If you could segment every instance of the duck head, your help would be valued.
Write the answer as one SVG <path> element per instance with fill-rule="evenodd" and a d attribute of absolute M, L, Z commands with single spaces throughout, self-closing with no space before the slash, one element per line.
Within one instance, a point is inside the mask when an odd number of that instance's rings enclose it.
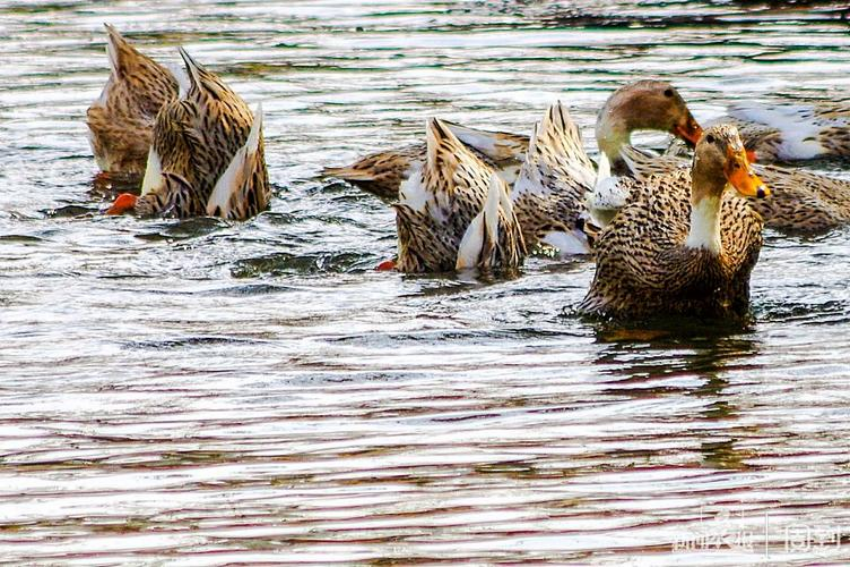
<path fill-rule="evenodd" d="M 740 195 L 750 198 L 764 198 L 769 196 L 771 192 L 751 168 L 746 151 L 735 126 L 729 125 L 718 125 L 707 129 L 697 143 L 692 169 L 692 191 L 691 200 L 692 206 L 690 230 L 685 246 L 705 249 L 717 254 L 721 248 L 719 215 L 722 196 L 727 187 L 732 186 Z"/>
<path fill-rule="evenodd" d="M 769 196 L 770 191 L 752 169 L 746 151 L 735 126 L 729 125 L 717 125 L 706 130 L 696 146 L 693 167 L 694 192 L 693 198 L 712 195 L 719 196 L 729 184 L 743 197 L 762 198 Z"/>
<path fill-rule="evenodd" d="M 656 80 L 641 80 L 620 88 L 611 95 L 598 115 L 596 126 L 596 136 L 600 150 L 606 153 L 611 163 L 617 166 L 622 163 L 620 152 L 622 145 L 629 144 L 632 132 L 638 130 L 654 130 L 668 132 L 682 139 L 692 148 L 701 137 L 702 129 L 692 115 L 685 102 L 676 89 L 668 82 Z"/>

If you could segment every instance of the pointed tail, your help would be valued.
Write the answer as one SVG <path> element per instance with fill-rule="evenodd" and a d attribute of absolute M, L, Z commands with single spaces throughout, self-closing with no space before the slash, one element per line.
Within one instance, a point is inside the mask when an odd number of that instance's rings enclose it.
<path fill-rule="evenodd" d="M 262 135 L 263 114 L 262 105 L 258 105 L 247 141 L 234 155 L 228 167 L 217 182 L 207 202 L 206 209 L 208 215 L 228 218 L 243 196 L 247 186 L 251 181 L 253 172 Z"/>

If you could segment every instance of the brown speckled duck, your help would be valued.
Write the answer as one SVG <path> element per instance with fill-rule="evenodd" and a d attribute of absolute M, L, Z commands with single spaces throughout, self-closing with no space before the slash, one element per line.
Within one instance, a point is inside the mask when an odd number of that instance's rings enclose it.
<path fill-rule="evenodd" d="M 749 279 L 762 245 L 762 220 L 746 200 L 737 197 L 728 189 L 731 185 L 742 196 L 761 198 L 768 196 L 769 191 L 750 168 L 744 147 L 734 126 L 722 125 L 708 128 L 697 145 L 692 168 L 637 182 L 625 205 L 601 233 L 596 244 L 597 268 L 591 288 L 578 309 L 588 314 L 631 319 L 656 315 L 725 316 L 745 317 L 749 306 Z"/>
<path fill-rule="evenodd" d="M 728 109 L 728 115 L 714 120 L 709 124 L 729 123 L 736 126 L 752 160 L 764 164 L 780 161 L 794 161 L 829 158 L 849 160 L 849 103 L 847 99 L 777 104 L 746 102 L 735 104 Z M 681 156 L 687 152 L 682 145 L 674 143 L 668 151 L 668 155 Z"/>
<path fill-rule="evenodd" d="M 655 80 L 642 80 L 620 88 L 611 95 L 598 115 L 596 134 L 601 151 L 605 152 L 619 174 L 627 173 L 620 160 L 619 150 L 622 145 L 629 143 L 632 132 L 639 130 L 658 130 L 672 133 L 693 145 L 700 136 L 701 130 L 682 98 L 673 86 L 666 82 Z M 323 175 L 340 178 L 384 198 L 396 198 L 400 183 L 421 167 L 425 157 L 425 145 L 414 145 L 402 149 L 375 153 L 344 167 L 324 169 Z M 444 122 L 454 135 L 490 165 L 509 183 L 513 183 L 528 148 L 529 137 L 512 134 L 484 131 Z"/>
<path fill-rule="evenodd" d="M 261 108 L 254 115 L 244 101 L 215 75 L 197 63 L 181 47 L 180 52 L 187 66 L 189 84 L 179 98 L 166 105 L 158 115 L 140 198 L 130 194 L 120 195 L 108 214 L 119 214 L 132 209 L 139 215 L 168 214 L 181 218 L 196 216 L 217 216 L 229 219 L 246 219 L 267 208 L 271 193 L 264 157 Z"/>
<path fill-rule="evenodd" d="M 111 74 L 99 98 L 88 108 L 87 117 L 90 143 L 98 165 L 103 172 L 114 175 L 141 176 L 145 169 L 147 157 L 152 140 L 156 116 L 163 105 L 178 96 L 178 83 L 170 71 L 147 56 L 142 54 L 125 40 L 114 27 L 105 24 L 107 32 L 107 52 L 111 68 Z"/>
<path fill-rule="evenodd" d="M 773 165 L 752 164 L 753 169 L 772 190 L 771 198 L 752 202 L 752 206 L 763 217 L 766 227 L 789 233 L 814 234 L 848 226 L 851 213 L 851 187 L 847 178 L 840 179 L 809 171 Z M 653 156 L 627 146 L 622 152 L 637 179 L 644 179 L 650 176 L 663 174 L 678 169 L 689 168 L 688 160 L 666 156 Z"/>
<path fill-rule="evenodd" d="M 509 189 L 506 183 L 472 153 L 451 131 L 448 126 L 438 119 L 430 119 L 427 126 L 426 158 L 422 168 L 405 181 L 399 191 L 399 202 L 393 205 L 397 215 L 398 253 L 394 268 L 405 273 L 428 272 L 445 272 L 458 269 L 509 270 L 518 268 L 522 264 L 526 251 L 521 232 L 509 198 Z"/>

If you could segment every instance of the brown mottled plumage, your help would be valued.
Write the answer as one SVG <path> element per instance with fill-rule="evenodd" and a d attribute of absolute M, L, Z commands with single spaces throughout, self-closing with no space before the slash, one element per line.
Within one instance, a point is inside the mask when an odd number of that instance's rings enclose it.
<path fill-rule="evenodd" d="M 89 137 L 92 149 L 99 167 L 105 172 L 115 174 L 140 175 L 144 172 L 148 153 L 151 144 L 156 116 L 163 105 L 178 95 L 178 82 L 166 68 L 139 52 L 123 38 L 115 28 L 105 23 L 108 38 L 107 49 L 111 67 L 111 74 L 98 100 L 91 105 L 87 112 L 87 123 L 90 133 Z"/>
<path fill-rule="evenodd" d="M 596 133 L 600 149 L 608 154 L 617 171 L 621 173 L 619 150 L 622 144 L 628 143 L 633 131 L 645 129 L 666 131 L 688 140 L 693 144 L 699 136 L 701 131 L 682 98 L 673 86 L 664 81 L 647 80 L 636 82 L 618 89 L 608 100 L 598 116 Z M 421 166 L 425 159 L 425 146 L 420 144 L 400 149 L 371 154 L 348 166 L 324 169 L 323 175 L 337 177 L 384 198 L 395 198 L 400 184 Z M 468 128 L 448 122 L 444 122 L 457 138 L 486 163 L 496 170 L 506 182 L 513 183 L 527 151 L 529 140 L 526 136 Z"/>
<path fill-rule="evenodd" d="M 766 227 L 786 232 L 818 233 L 848 225 L 851 214 L 851 187 L 847 178 L 839 179 L 804 170 L 771 165 L 753 164 L 753 169 L 773 191 L 771 197 L 751 203 L 753 208 L 762 215 Z M 631 148 L 624 148 L 623 152 L 636 178 L 641 179 L 688 167 L 689 161 L 667 156 L 651 156 Z"/>
<path fill-rule="evenodd" d="M 600 234 L 596 247 L 597 268 L 591 288 L 579 308 L 586 313 L 621 318 L 636 318 L 667 314 L 709 316 L 745 316 L 749 306 L 749 279 L 762 245 L 762 220 L 746 201 L 733 195 L 728 188 L 730 183 L 743 195 L 761 197 L 770 193 L 749 169 L 744 148 L 733 126 L 716 126 L 706 130 L 697 147 L 692 170 L 677 170 L 666 175 L 649 177 L 630 193 L 626 204 Z"/>
<path fill-rule="evenodd" d="M 180 52 L 186 64 L 189 76 L 189 85 L 185 95 L 165 106 L 158 115 L 142 193 L 135 205 L 138 214 L 172 214 L 180 218 L 209 215 L 233 219 L 245 219 L 267 208 L 271 194 L 265 162 L 262 134 L 262 110 L 253 115 L 244 101 L 215 75 L 201 66 L 181 48 Z"/>
<path fill-rule="evenodd" d="M 493 171 L 464 146 L 443 122 L 432 118 L 427 125 L 427 153 L 422 168 L 405 182 L 399 192 L 399 202 L 393 205 L 397 213 L 398 257 L 396 268 L 403 272 L 447 272 L 457 268 L 502 269 L 514 269 L 520 266 L 526 253 L 520 230 L 508 199 L 508 186 Z M 466 245 L 464 258 L 458 258 L 463 239 Z M 471 227 L 471 223 L 479 218 L 478 225 Z M 476 242 L 477 230 L 482 237 Z M 485 210 L 486 202 L 490 204 L 489 210 Z"/>
<path fill-rule="evenodd" d="M 526 158 L 512 192 L 511 196 L 527 247 L 531 248 L 542 242 L 552 245 L 563 254 L 582 254 L 590 251 L 589 231 L 593 228 L 587 224 L 585 201 L 585 194 L 593 188 L 595 179 L 594 166 L 583 149 L 579 131 L 566 109 L 559 102 L 549 107 L 543 119 L 534 129 Z"/>
<path fill-rule="evenodd" d="M 737 127 L 747 150 L 752 151 L 758 163 L 767 164 L 772 162 L 832 158 L 849 159 L 849 102 L 845 100 L 829 100 L 818 102 L 774 105 L 751 103 L 740 103 L 729 108 L 729 115 L 713 120 L 710 124 L 730 123 Z M 668 150 L 667 155 L 682 156 L 687 150 L 675 142 Z"/>

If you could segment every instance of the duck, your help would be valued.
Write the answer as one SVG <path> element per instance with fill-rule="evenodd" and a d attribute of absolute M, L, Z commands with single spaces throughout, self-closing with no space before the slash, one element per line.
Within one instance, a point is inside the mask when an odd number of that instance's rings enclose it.
<path fill-rule="evenodd" d="M 753 171 L 736 128 L 731 125 L 717 125 L 706 129 L 696 147 L 692 167 L 638 181 L 626 204 L 600 233 L 595 246 L 596 270 L 590 289 L 578 308 L 581 313 L 615 319 L 639 319 L 657 315 L 746 318 L 749 308 L 749 281 L 763 243 L 763 221 L 747 200 L 737 197 L 734 192 L 749 199 L 763 199 L 772 193 Z"/>
<path fill-rule="evenodd" d="M 520 268 L 526 255 L 526 249 L 521 230 L 510 199 L 510 189 L 503 179 L 484 163 L 457 138 L 442 120 L 430 118 L 426 130 L 426 156 L 422 167 L 404 182 L 399 190 L 399 200 L 391 206 L 395 209 L 398 241 L 398 255 L 393 267 L 403 273 L 442 272 L 473 270 L 481 272 L 512 271 Z"/>
<path fill-rule="evenodd" d="M 672 133 L 693 146 L 701 133 L 701 127 L 693 117 L 681 95 L 669 82 L 657 80 L 640 80 L 619 88 L 609 97 L 598 115 L 596 130 L 597 141 L 601 151 L 607 154 L 616 171 L 624 174 L 628 172 L 619 155 L 620 146 L 630 142 L 632 132 L 640 130 L 658 130 Z M 420 144 L 400 149 L 373 153 L 345 167 L 330 167 L 323 170 L 323 176 L 339 178 L 386 199 L 397 197 L 400 182 L 408 178 L 421 167 L 425 159 L 425 146 Z M 475 129 L 444 121 L 448 128 L 483 161 L 489 164 L 508 183 L 514 183 L 524 160 L 529 143 L 529 136 Z"/>
<path fill-rule="evenodd" d="M 540 245 L 547 245 L 557 250 L 560 256 L 588 254 L 592 251 L 596 228 L 590 221 L 585 202 L 585 196 L 594 185 L 596 177 L 593 163 L 584 151 L 580 131 L 560 101 L 548 107 L 543 118 L 533 129 L 525 159 L 511 193 L 511 198 L 528 250 Z"/>
<path fill-rule="evenodd" d="M 851 215 L 851 185 L 847 178 L 841 179 L 798 168 L 785 167 L 775 164 L 757 164 L 752 164 L 753 169 L 773 191 L 771 198 L 753 202 L 752 207 L 763 217 L 766 227 L 787 234 L 815 235 L 848 226 Z M 655 156 L 631 147 L 624 147 L 621 152 L 636 179 L 645 179 L 651 176 L 663 175 L 673 170 L 689 168 L 689 161 L 668 156 Z M 620 191 L 628 194 L 629 188 L 623 183 Z"/>
<path fill-rule="evenodd" d="M 708 124 L 725 123 L 734 124 L 739 129 L 740 135 L 753 160 L 763 164 L 778 162 L 820 159 L 849 159 L 849 101 L 836 99 L 784 104 L 772 104 L 756 102 L 740 102 L 729 107 L 726 115 L 714 120 Z M 682 155 L 686 150 L 679 144 L 674 143 L 667 153 L 675 156 Z"/>
<path fill-rule="evenodd" d="M 167 68 L 137 50 L 111 25 L 105 24 L 107 35 L 107 52 L 111 70 L 110 75 L 98 99 L 88 108 L 86 118 L 90 144 L 98 167 L 106 174 L 140 179 L 145 169 L 157 114 L 164 105 L 178 96 L 178 81 Z"/>
<path fill-rule="evenodd" d="M 141 196 L 126 193 L 119 196 L 106 214 L 121 214 L 132 210 L 140 216 L 170 215 L 180 218 L 200 216 L 213 216 L 231 220 L 245 220 L 266 209 L 271 199 L 271 192 L 265 160 L 262 131 L 263 113 L 260 105 L 253 114 L 245 102 L 216 75 L 199 64 L 181 47 L 179 52 L 185 64 L 188 76 L 179 98 L 167 103 L 158 114 L 154 128 L 153 142 L 148 155 Z"/>

